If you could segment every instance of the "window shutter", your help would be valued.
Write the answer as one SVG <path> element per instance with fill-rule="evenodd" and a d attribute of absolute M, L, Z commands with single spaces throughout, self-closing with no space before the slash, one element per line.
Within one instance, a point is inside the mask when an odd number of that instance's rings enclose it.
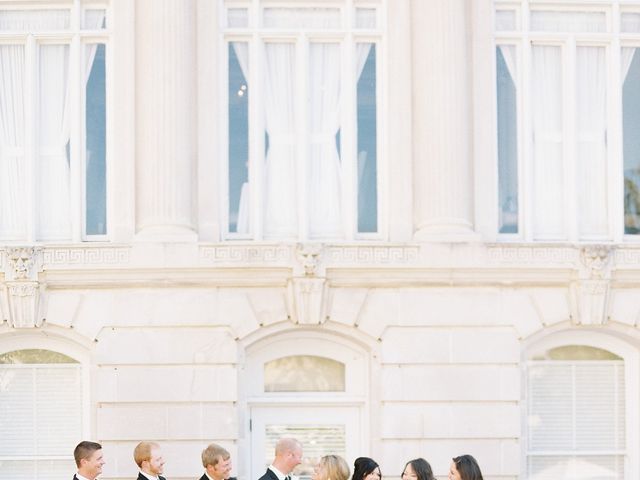
<path fill-rule="evenodd" d="M 528 470 L 531 479 L 560 478 L 624 478 L 625 418 L 625 392 L 624 361 L 541 361 L 530 363 L 528 375 L 528 399 L 529 421 Z"/>
<path fill-rule="evenodd" d="M 40 364 L 24 365 L 10 365 L 0 365 L 0 455 L 0 479 L 43 478 L 51 479 L 66 478 L 75 467 L 71 457 L 73 449 L 81 438 L 82 428 L 82 408 L 81 366 L 77 364 L 44 365 Z"/>

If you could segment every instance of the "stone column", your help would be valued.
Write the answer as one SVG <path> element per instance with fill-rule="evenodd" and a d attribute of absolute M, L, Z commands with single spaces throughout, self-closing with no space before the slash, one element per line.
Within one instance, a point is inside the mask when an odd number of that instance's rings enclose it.
<path fill-rule="evenodd" d="M 473 171 L 471 151 L 472 117 L 470 97 L 472 86 L 469 47 L 469 0 L 412 0 L 413 116 L 414 208 L 414 239 L 419 240 L 469 240 L 473 235 Z"/>
<path fill-rule="evenodd" d="M 142 239 L 187 241 L 196 239 L 194 228 L 194 204 L 196 141 L 196 13 L 195 0 L 136 0 L 136 181 L 136 225 L 137 237 Z"/>

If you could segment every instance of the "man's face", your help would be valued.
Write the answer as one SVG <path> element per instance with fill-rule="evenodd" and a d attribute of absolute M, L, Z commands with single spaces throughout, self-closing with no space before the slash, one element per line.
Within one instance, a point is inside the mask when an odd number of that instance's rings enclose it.
<path fill-rule="evenodd" d="M 298 465 L 302 462 L 302 457 L 303 453 L 302 448 L 298 446 L 298 447 L 290 451 L 290 468 L 292 471 L 294 467 Z"/>
<path fill-rule="evenodd" d="M 210 476 L 216 480 L 221 480 L 229 478 L 230 473 L 232 468 L 232 463 L 230 458 L 225 459 L 219 458 L 215 466 L 209 465 L 207 468 L 207 472 Z"/>
<path fill-rule="evenodd" d="M 81 459 L 81 469 L 84 474 L 80 473 L 91 480 L 92 480 L 102 473 L 102 468 L 105 463 L 103 456 L 102 450 L 100 449 L 94 451 L 91 456 L 87 459 Z"/>
<path fill-rule="evenodd" d="M 157 476 L 163 473 L 164 460 L 162 456 L 162 452 L 159 448 L 155 448 L 150 451 L 151 458 L 147 461 L 143 462 L 143 467 L 146 467 L 146 470 L 149 474 Z"/>

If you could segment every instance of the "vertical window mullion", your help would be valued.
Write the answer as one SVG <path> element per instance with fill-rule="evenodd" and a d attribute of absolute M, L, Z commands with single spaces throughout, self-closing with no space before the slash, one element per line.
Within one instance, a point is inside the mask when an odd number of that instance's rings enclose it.
<path fill-rule="evenodd" d="M 28 35 L 25 48 L 25 142 L 25 173 L 27 226 L 27 243 L 35 242 L 37 226 L 37 218 L 36 201 L 37 190 L 36 186 L 37 176 L 36 160 L 38 153 L 38 133 L 37 123 L 38 107 L 37 102 L 38 46 L 33 35 Z"/>

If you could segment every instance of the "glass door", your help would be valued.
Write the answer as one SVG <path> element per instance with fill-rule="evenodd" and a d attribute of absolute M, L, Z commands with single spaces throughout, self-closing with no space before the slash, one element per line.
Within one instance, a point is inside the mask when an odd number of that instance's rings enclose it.
<path fill-rule="evenodd" d="M 251 478 L 259 478 L 271 463 L 274 457 L 275 445 L 279 438 L 292 437 L 300 441 L 303 447 L 303 462 L 294 470 L 293 475 L 298 476 L 300 480 L 309 480 L 320 457 L 329 454 L 341 455 L 350 466 L 362 450 L 361 423 L 362 409 L 358 407 L 332 406 L 301 406 L 283 405 L 281 406 L 255 406 L 251 408 L 251 457 L 252 467 Z"/>

